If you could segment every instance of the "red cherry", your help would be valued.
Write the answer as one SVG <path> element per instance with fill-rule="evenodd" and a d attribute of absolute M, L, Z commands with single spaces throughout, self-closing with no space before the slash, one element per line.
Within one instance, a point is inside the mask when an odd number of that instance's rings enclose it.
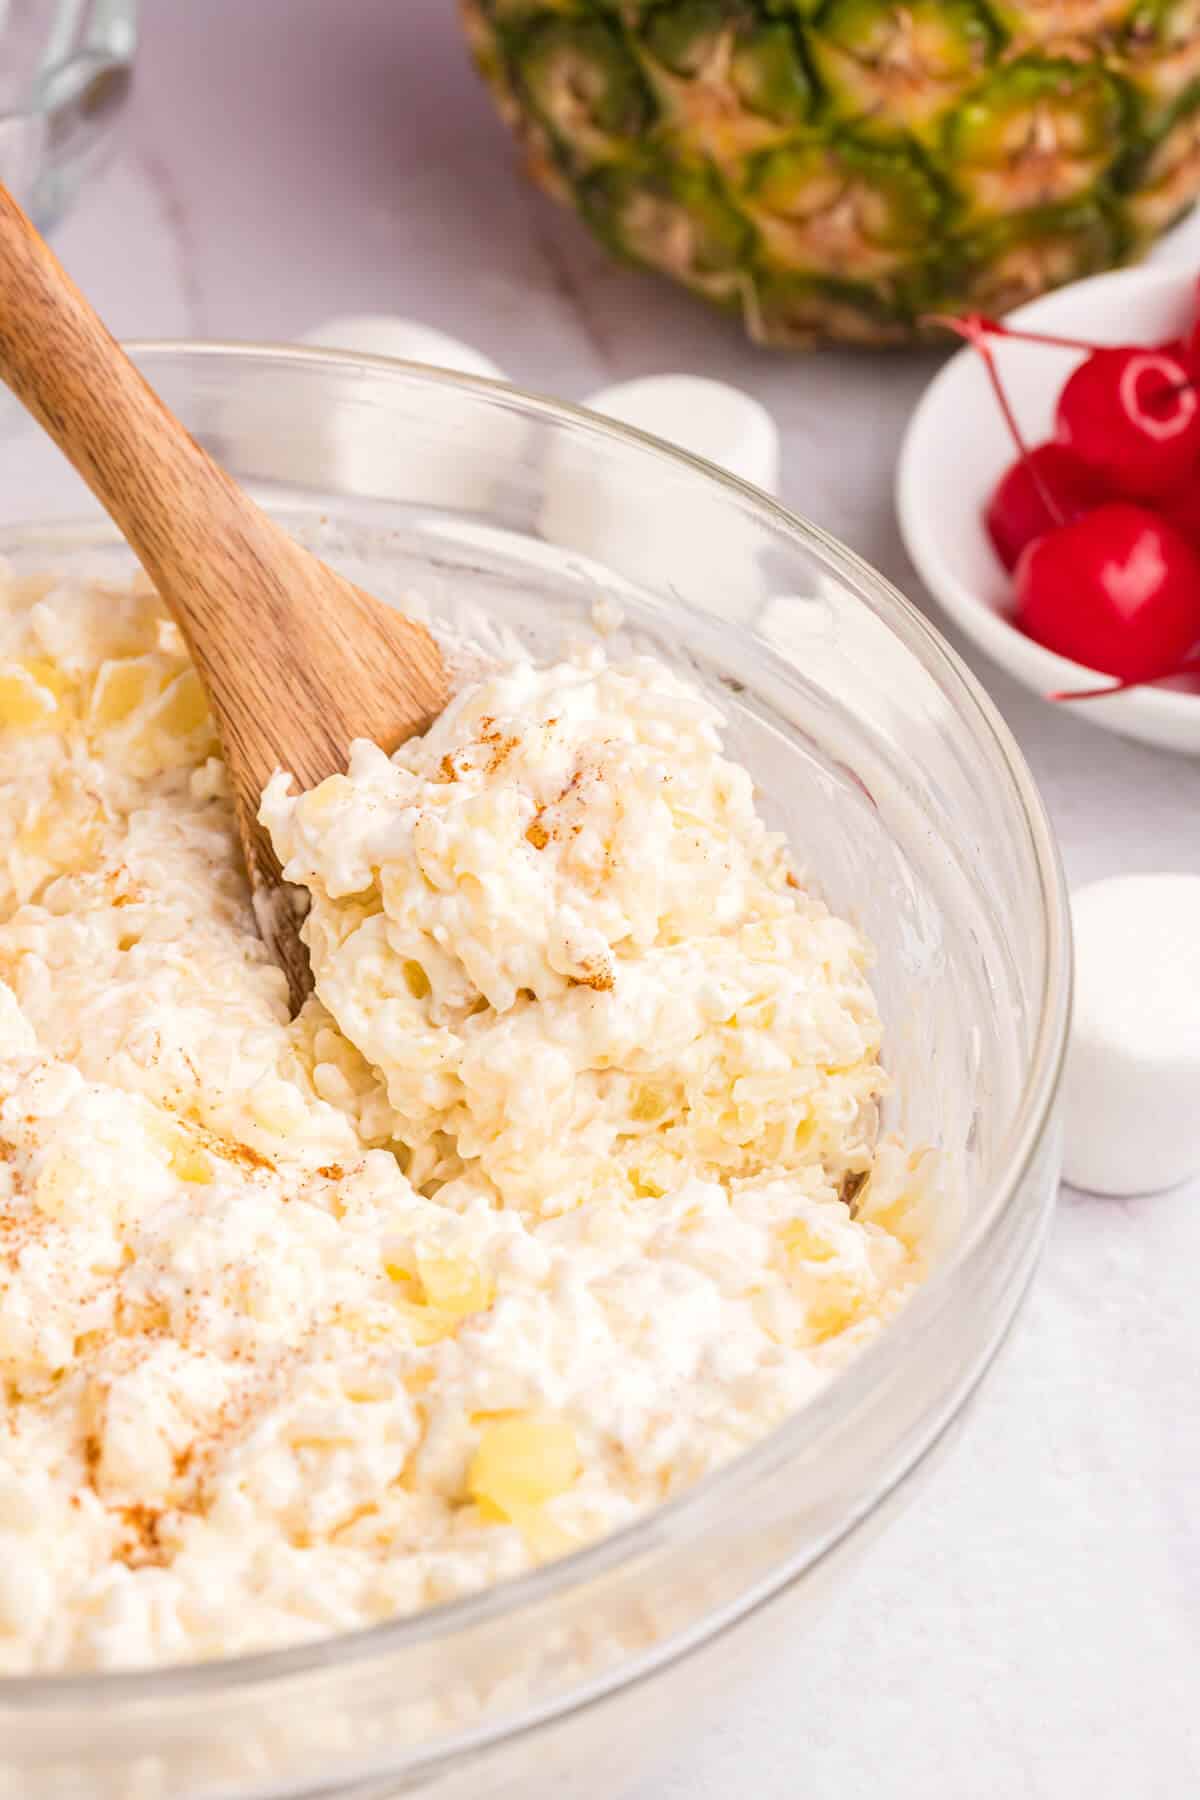
<path fill-rule="evenodd" d="M 1145 508 L 1115 501 L 1046 534 L 1026 548 L 1016 570 L 1016 622 L 1028 635 L 1050 649 L 1088 667 L 1130 683 L 1151 680 L 1182 665 L 1200 644 L 1200 556 L 1178 532 Z"/>
<path fill-rule="evenodd" d="M 1190 348 L 1191 334 L 1187 336 L 1178 336 L 1161 342 L 1151 347 L 1155 353 L 1175 359 L 1190 369 L 1192 365 L 1192 357 Z"/>
<path fill-rule="evenodd" d="M 1095 351 L 1072 373 L 1058 399 L 1056 436 L 1070 446 L 1109 483 L 1114 492 L 1140 499 L 1151 499 L 1168 493 L 1184 481 L 1200 453 L 1200 403 L 1190 373 L 1180 360 L 1152 350 L 1125 347 Z"/>
<path fill-rule="evenodd" d="M 1183 486 L 1156 504 L 1155 511 L 1196 547 L 1200 550 L 1200 468 L 1195 468 Z"/>
<path fill-rule="evenodd" d="M 1200 278 L 1195 282 L 1195 313 L 1193 323 L 1183 340 L 1184 347 L 1181 360 L 1194 371 L 1200 368 Z"/>
<path fill-rule="evenodd" d="M 1036 446 L 1016 459 L 998 483 L 985 510 L 985 525 L 1000 561 L 1010 573 L 1027 545 L 1045 532 L 1072 520 L 1110 497 L 1103 481 L 1072 449 L 1053 441 Z"/>

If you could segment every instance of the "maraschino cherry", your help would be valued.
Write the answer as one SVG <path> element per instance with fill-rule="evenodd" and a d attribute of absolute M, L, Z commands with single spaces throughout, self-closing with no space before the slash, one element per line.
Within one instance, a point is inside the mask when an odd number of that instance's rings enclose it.
<path fill-rule="evenodd" d="M 1162 351 L 1132 347 L 1094 350 L 1070 375 L 1059 397 L 1056 415 L 1057 440 L 1071 448 L 1116 492 L 1135 499 L 1162 500 L 1185 481 L 1200 456 L 1200 400 L 1190 371 L 1181 360 Z"/>
<path fill-rule="evenodd" d="M 1055 526 L 1070 522 L 1110 498 L 1105 483 L 1072 449 L 1056 442 L 1048 442 L 1022 452 L 1002 477 L 985 508 L 985 524 L 998 557 L 1008 571 L 1012 572 L 1026 546 Z"/>
<path fill-rule="evenodd" d="M 984 522 L 1002 563 L 1015 571 L 1015 625 L 1047 648 L 1114 679 L 1111 686 L 1052 697 L 1085 698 L 1200 670 L 1200 351 L 1200 324 L 1182 347 L 1098 347 L 1076 340 L 1024 332 L 980 316 L 936 320 L 970 342 L 981 356 L 1019 455 L 987 503 Z M 1009 337 L 1087 352 L 1058 397 L 1056 443 L 1028 449 L 1000 378 L 990 340 Z"/>
<path fill-rule="evenodd" d="M 1151 681 L 1175 672 L 1200 648 L 1200 554 L 1173 527 L 1146 508 L 1114 501 L 1043 535 L 1024 551 L 1016 572 L 1016 623 L 1032 638 L 1061 655 L 1127 683 Z"/>
<path fill-rule="evenodd" d="M 1196 467 L 1182 487 L 1156 505 L 1155 510 L 1195 547 L 1200 550 L 1200 467 Z"/>

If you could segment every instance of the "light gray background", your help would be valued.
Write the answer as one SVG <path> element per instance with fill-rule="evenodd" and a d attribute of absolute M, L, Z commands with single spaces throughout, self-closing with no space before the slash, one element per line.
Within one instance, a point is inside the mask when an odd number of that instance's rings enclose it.
<path fill-rule="evenodd" d="M 1172 1800 L 1200 1791 L 1200 1441 L 1200 1182 L 1172 1194 L 1123 1204 L 1065 1194 L 1033 1299 L 953 1458 L 884 1540 L 826 1622 L 710 1721 L 682 1720 L 674 1761 L 627 1800 L 1020 1800 Z M 335 312 L 391 311 L 419 317 L 481 346 L 522 385 L 574 399 L 610 380 L 669 368 L 704 372 L 749 388 L 774 410 L 784 437 L 784 499 L 848 541 L 921 601 L 898 540 L 889 491 L 903 422 L 935 363 L 928 356 L 783 358 L 746 347 L 728 324 L 664 285 L 613 266 L 570 219 L 527 190 L 463 54 L 451 0 L 160 0 L 151 6 L 124 151 L 58 238 L 65 260 L 120 334 L 290 339 Z M 1073 883 L 1123 869 L 1200 871 L 1200 766 L 1122 742 L 1044 705 L 971 656 L 1023 745 L 1051 806 Z M 1186 227 L 1160 255 L 1200 266 L 1200 230 Z"/>

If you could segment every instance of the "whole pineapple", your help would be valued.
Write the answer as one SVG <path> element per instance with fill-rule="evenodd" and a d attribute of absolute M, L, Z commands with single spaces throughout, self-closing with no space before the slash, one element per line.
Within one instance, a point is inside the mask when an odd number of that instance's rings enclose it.
<path fill-rule="evenodd" d="M 756 341 L 802 347 L 826 339 L 886 343 L 915 337 L 923 314 L 971 308 L 998 313 L 1058 284 L 1135 256 L 1200 195 L 1200 0 L 619 0 L 461 0 L 473 51 L 539 182 L 572 205 L 623 256 L 666 273 L 741 315 Z"/>

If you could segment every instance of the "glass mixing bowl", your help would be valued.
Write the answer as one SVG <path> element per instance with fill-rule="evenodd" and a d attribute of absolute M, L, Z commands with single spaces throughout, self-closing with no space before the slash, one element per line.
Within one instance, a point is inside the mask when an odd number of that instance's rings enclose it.
<path fill-rule="evenodd" d="M 44 232 L 56 225 L 112 146 L 113 130 L 129 92 L 137 39 L 138 0 L 0 0 L 0 178 Z"/>
<path fill-rule="evenodd" d="M 757 776 L 763 804 L 833 904 L 873 939 L 893 1090 L 886 1122 L 942 1147 L 957 1202 L 938 1267 L 902 1315 L 807 1408 L 763 1442 L 667 1505 L 595 1546 L 489 1591 L 385 1626 L 279 1653 L 160 1672 L 0 1681 L 0 1794 L 7 1800 L 245 1800 L 249 1797 L 436 1795 L 438 1800 L 614 1794 L 703 1703 L 752 1671 L 783 1631 L 793 1654 L 820 1599 L 837 1596 L 847 1563 L 898 1503 L 967 1403 L 1004 1336 L 1029 1280 L 1055 1188 L 1059 1155 L 1054 1110 L 1069 1004 L 1069 940 L 1062 880 L 1047 819 L 1020 753 L 981 689 L 921 616 L 870 567 L 754 490 L 637 432 L 504 387 L 358 356 L 210 345 L 153 345 L 136 354 L 165 401 L 243 482 L 357 580 L 493 645 L 519 638 L 544 655 L 600 621 L 620 647 L 651 645 L 720 696 L 733 750 Z M 23 443 L 2 505 L 51 523 L 5 529 L 0 549 L 26 566 L 72 562 L 109 570 L 125 555 L 49 445 Z"/>

